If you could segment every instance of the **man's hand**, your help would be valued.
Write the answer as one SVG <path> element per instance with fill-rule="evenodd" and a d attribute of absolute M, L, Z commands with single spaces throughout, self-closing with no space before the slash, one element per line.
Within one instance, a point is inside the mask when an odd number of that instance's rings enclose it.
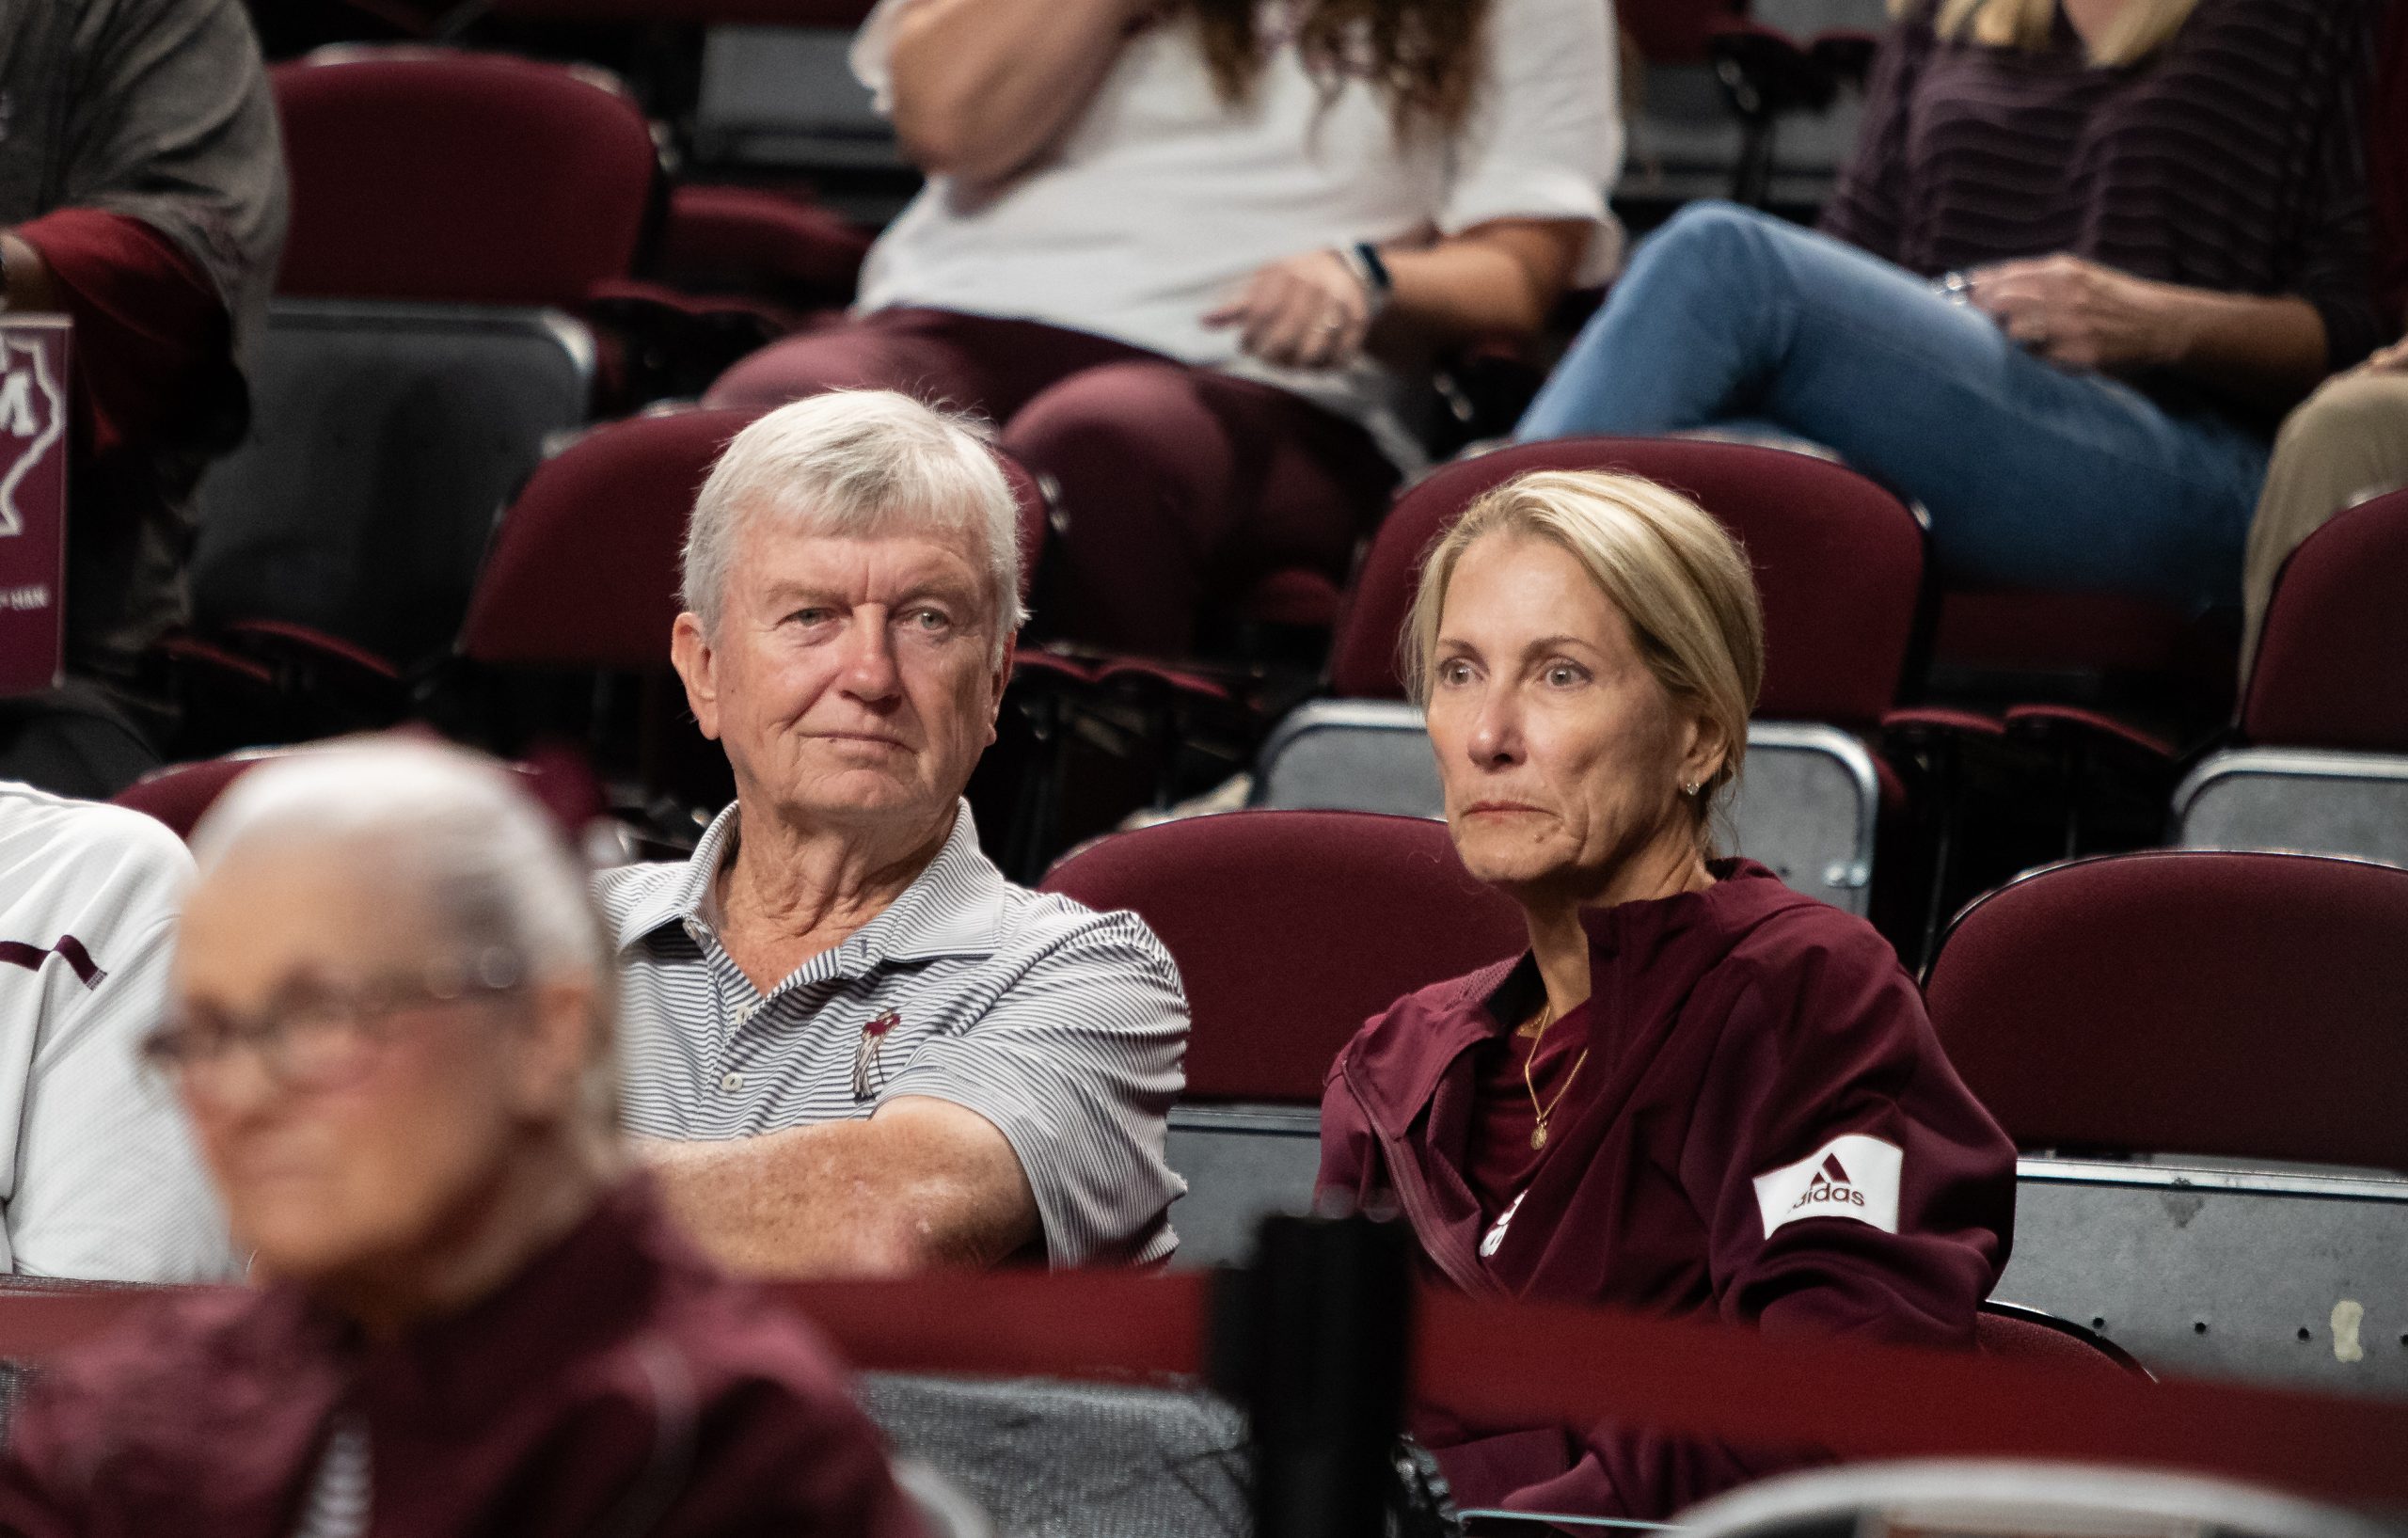
<path fill-rule="evenodd" d="M 1248 354 L 1275 365 L 1309 370 L 1341 368 L 1359 355 L 1373 318 L 1371 300 L 1351 264 L 1335 250 L 1320 250 L 1273 262 L 1255 273 L 1241 297 L 1206 314 L 1204 324 L 1210 327 L 1244 326 L 1240 346 Z"/>
<path fill-rule="evenodd" d="M 2069 370 L 2131 373 L 2174 364 L 2181 357 L 2182 342 L 2167 287 L 2076 257 L 2061 253 L 2044 258 L 2006 262 L 1976 269 L 1967 275 L 1969 302 L 1991 317 L 2005 334 L 2049 362 Z"/>

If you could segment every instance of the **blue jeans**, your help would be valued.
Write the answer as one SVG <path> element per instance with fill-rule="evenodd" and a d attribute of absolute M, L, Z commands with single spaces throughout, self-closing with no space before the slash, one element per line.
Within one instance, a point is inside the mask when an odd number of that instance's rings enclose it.
<path fill-rule="evenodd" d="M 2236 604 L 2244 541 L 2270 452 L 2265 438 L 2210 411 L 2176 411 L 2101 373 L 2067 372 L 2034 357 L 1978 311 L 1947 302 L 1918 277 L 1844 244 L 1733 204 L 1693 203 L 1639 247 L 1606 306 L 1586 326 L 1516 429 L 1522 441 L 1593 434 L 1651 435 L 1726 423 L 1763 423 L 1826 447 L 1927 509 L 1939 568 L 1951 579 L 2037 588 L 2111 590 L 2197 608 Z"/>

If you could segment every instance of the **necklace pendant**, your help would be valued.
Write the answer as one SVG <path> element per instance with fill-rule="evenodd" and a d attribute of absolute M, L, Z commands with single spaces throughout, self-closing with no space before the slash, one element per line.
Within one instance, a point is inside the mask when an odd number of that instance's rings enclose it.
<path fill-rule="evenodd" d="M 1543 1150 L 1548 1139 L 1547 1127 L 1543 1123 L 1534 1128 L 1530 1135 L 1530 1146 L 1533 1150 Z"/>

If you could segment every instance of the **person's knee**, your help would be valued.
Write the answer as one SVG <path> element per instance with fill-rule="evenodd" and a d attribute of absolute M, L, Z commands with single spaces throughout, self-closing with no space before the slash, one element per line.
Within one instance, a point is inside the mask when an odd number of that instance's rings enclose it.
<path fill-rule="evenodd" d="M 2346 375 L 2330 381 L 2288 417 L 2276 440 L 2277 456 L 2305 455 L 2320 460 L 2337 453 L 2357 455 L 2386 452 L 2400 463 L 2401 476 L 2408 477 L 2408 373 L 2368 373 Z"/>
<path fill-rule="evenodd" d="M 1711 200 L 1689 203 L 1639 245 L 1608 298 L 1608 306 L 1639 304 L 1680 309 L 1697 321 L 1752 331 L 1762 325 L 1763 308 L 1793 293 L 1780 242 L 1796 230 L 1756 211 L 1727 202 Z"/>
<path fill-rule="evenodd" d="M 1693 267 L 1695 263 L 1751 260 L 1764 255 L 1773 236 L 1778 222 L 1760 211 L 1719 199 L 1702 199 L 1687 204 L 1642 244 L 1642 248 L 1656 251 L 1660 260 L 1675 261 Z"/>
<path fill-rule="evenodd" d="M 1039 392 L 1010 419 L 1002 435 L 1005 447 L 1036 462 L 1045 462 L 1054 452 L 1073 446 L 1083 450 L 1101 448 L 1148 461 L 1211 424 L 1204 411 L 1187 368 L 1177 363 L 1149 361 L 1109 364 L 1083 371 Z"/>

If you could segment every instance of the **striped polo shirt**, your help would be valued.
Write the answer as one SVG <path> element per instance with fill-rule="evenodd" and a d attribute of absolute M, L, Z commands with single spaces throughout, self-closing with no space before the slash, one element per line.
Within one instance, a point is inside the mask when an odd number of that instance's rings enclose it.
<path fill-rule="evenodd" d="M 624 1122 L 634 1134 L 667 1139 L 728 1139 L 868 1116 L 892 1096 L 926 1096 L 969 1108 L 1000 1129 L 1033 1187 L 1052 1264 L 1162 1260 L 1176 1246 L 1166 1210 L 1186 1187 L 1164 1161 L 1165 1114 L 1181 1087 L 1188 1009 L 1175 963 L 1151 930 L 1132 912 L 1102 913 L 1009 883 L 980 849 L 966 801 L 938 856 L 887 909 L 838 945 L 811 959 L 764 994 L 721 948 L 711 923 L 713 879 L 737 847 L 738 808 L 722 811 L 688 862 L 636 864 L 600 872 L 594 889 L 623 965 Z"/>

